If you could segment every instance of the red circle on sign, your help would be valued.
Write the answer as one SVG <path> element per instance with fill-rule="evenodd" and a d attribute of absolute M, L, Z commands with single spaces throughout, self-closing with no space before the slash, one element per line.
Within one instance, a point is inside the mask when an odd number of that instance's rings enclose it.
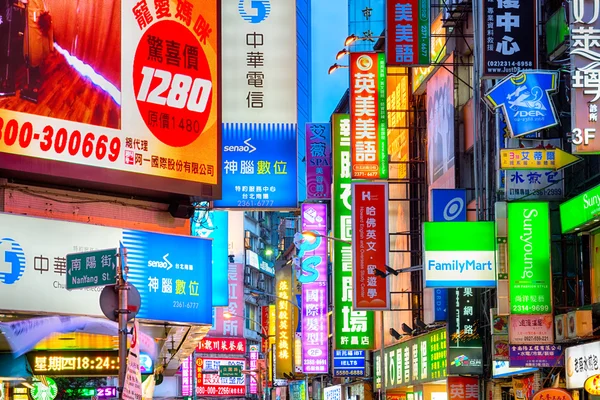
<path fill-rule="evenodd" d="M 141 116 L 149 130 L 163 143 L 176 148 L 188 145 L 197 139 L 205 129 L 211 110 L 213 89 L 210 68 L 205 54 L 197 39 L 188 28 L 175 21 L 159 21 L 146 30 L 138 44 L 133 65 L 133 76 L 134 92 Z"/>

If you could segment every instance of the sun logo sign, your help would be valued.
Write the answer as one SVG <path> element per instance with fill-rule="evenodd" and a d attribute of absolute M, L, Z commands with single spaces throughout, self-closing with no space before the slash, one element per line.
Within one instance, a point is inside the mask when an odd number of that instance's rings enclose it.
<path fill-rule="evenodd" d="M 7 284 L 12 284 L 19 280 L 23 274 L 25 269 L 25 255 L 21 246 L 11 238 L 0 238 L 0 282 Z"/>
<path fill-rule="evenodd" d="M 271 9 L 271 5 L 269 0 L 239 0 L 238 7 L 239 12 L 242 18 L 247 21 L 253 24 L 258 24 L 267 19 L 270 13 Z"/>

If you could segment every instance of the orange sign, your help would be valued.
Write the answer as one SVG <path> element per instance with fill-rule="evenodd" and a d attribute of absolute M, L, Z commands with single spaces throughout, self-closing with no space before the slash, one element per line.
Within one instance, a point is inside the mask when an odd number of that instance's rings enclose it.
<path fill-rule="evenodd" d="M 553 388 L 546 388 L 536 392 L 532 400 L 573 400 L 573 399 L 569 392 L 563 389 Z"/>

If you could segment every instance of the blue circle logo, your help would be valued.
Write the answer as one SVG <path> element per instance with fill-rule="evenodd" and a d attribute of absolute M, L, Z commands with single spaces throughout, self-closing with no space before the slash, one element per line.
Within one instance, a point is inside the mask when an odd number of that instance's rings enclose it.
<path fill-rule="evenodd" d="M 0 282 L 7 284 L 12 284 L 19 280 L 25 271 L 25 255 L 21 245 L 12 239 L 8 238 L 2 238 L 0 241 Z"/>
<path fill-rule="evenodd" d="M 268 18 L 271 8 L 270 0 L 239 0 L 238 7 L 239 12 L 242 18 L 247 21 L 253 24 L 257 24 L 263 21 Z"/>

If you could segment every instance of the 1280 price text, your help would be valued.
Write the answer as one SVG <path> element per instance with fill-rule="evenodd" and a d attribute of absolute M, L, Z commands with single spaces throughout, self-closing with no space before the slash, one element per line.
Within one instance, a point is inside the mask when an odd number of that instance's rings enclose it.
<path fill-rule="evenodd" d="M 58 154 L 66 152 L 72 156 L 76 156 L 80 154 L 85 158 L 94 157 L 99 160 L 103 160 L 106 157 L 109 161 L 114 162 L 118 159 L 121 148 L 121 140 L 117 136 L 110 139 L 105 135 L 96 135 L 91 132 L 84 134 L 77 130 L 69 132 L 64 128 L 60 128 L 56 131 L 51 125 L 46 125 L 42 131 L 42 133 L 34 132 L 33 126 L 30 122 L 26 122 L 20 125 L 14 118 L 6 122 L 0 117 L 0 139 L 8 146 L 13 146 L 16 142 L 22 148 L 28 148 L 33 141 L 39 141 L 40 150 L 46 152 L 52 149 Z"/>

